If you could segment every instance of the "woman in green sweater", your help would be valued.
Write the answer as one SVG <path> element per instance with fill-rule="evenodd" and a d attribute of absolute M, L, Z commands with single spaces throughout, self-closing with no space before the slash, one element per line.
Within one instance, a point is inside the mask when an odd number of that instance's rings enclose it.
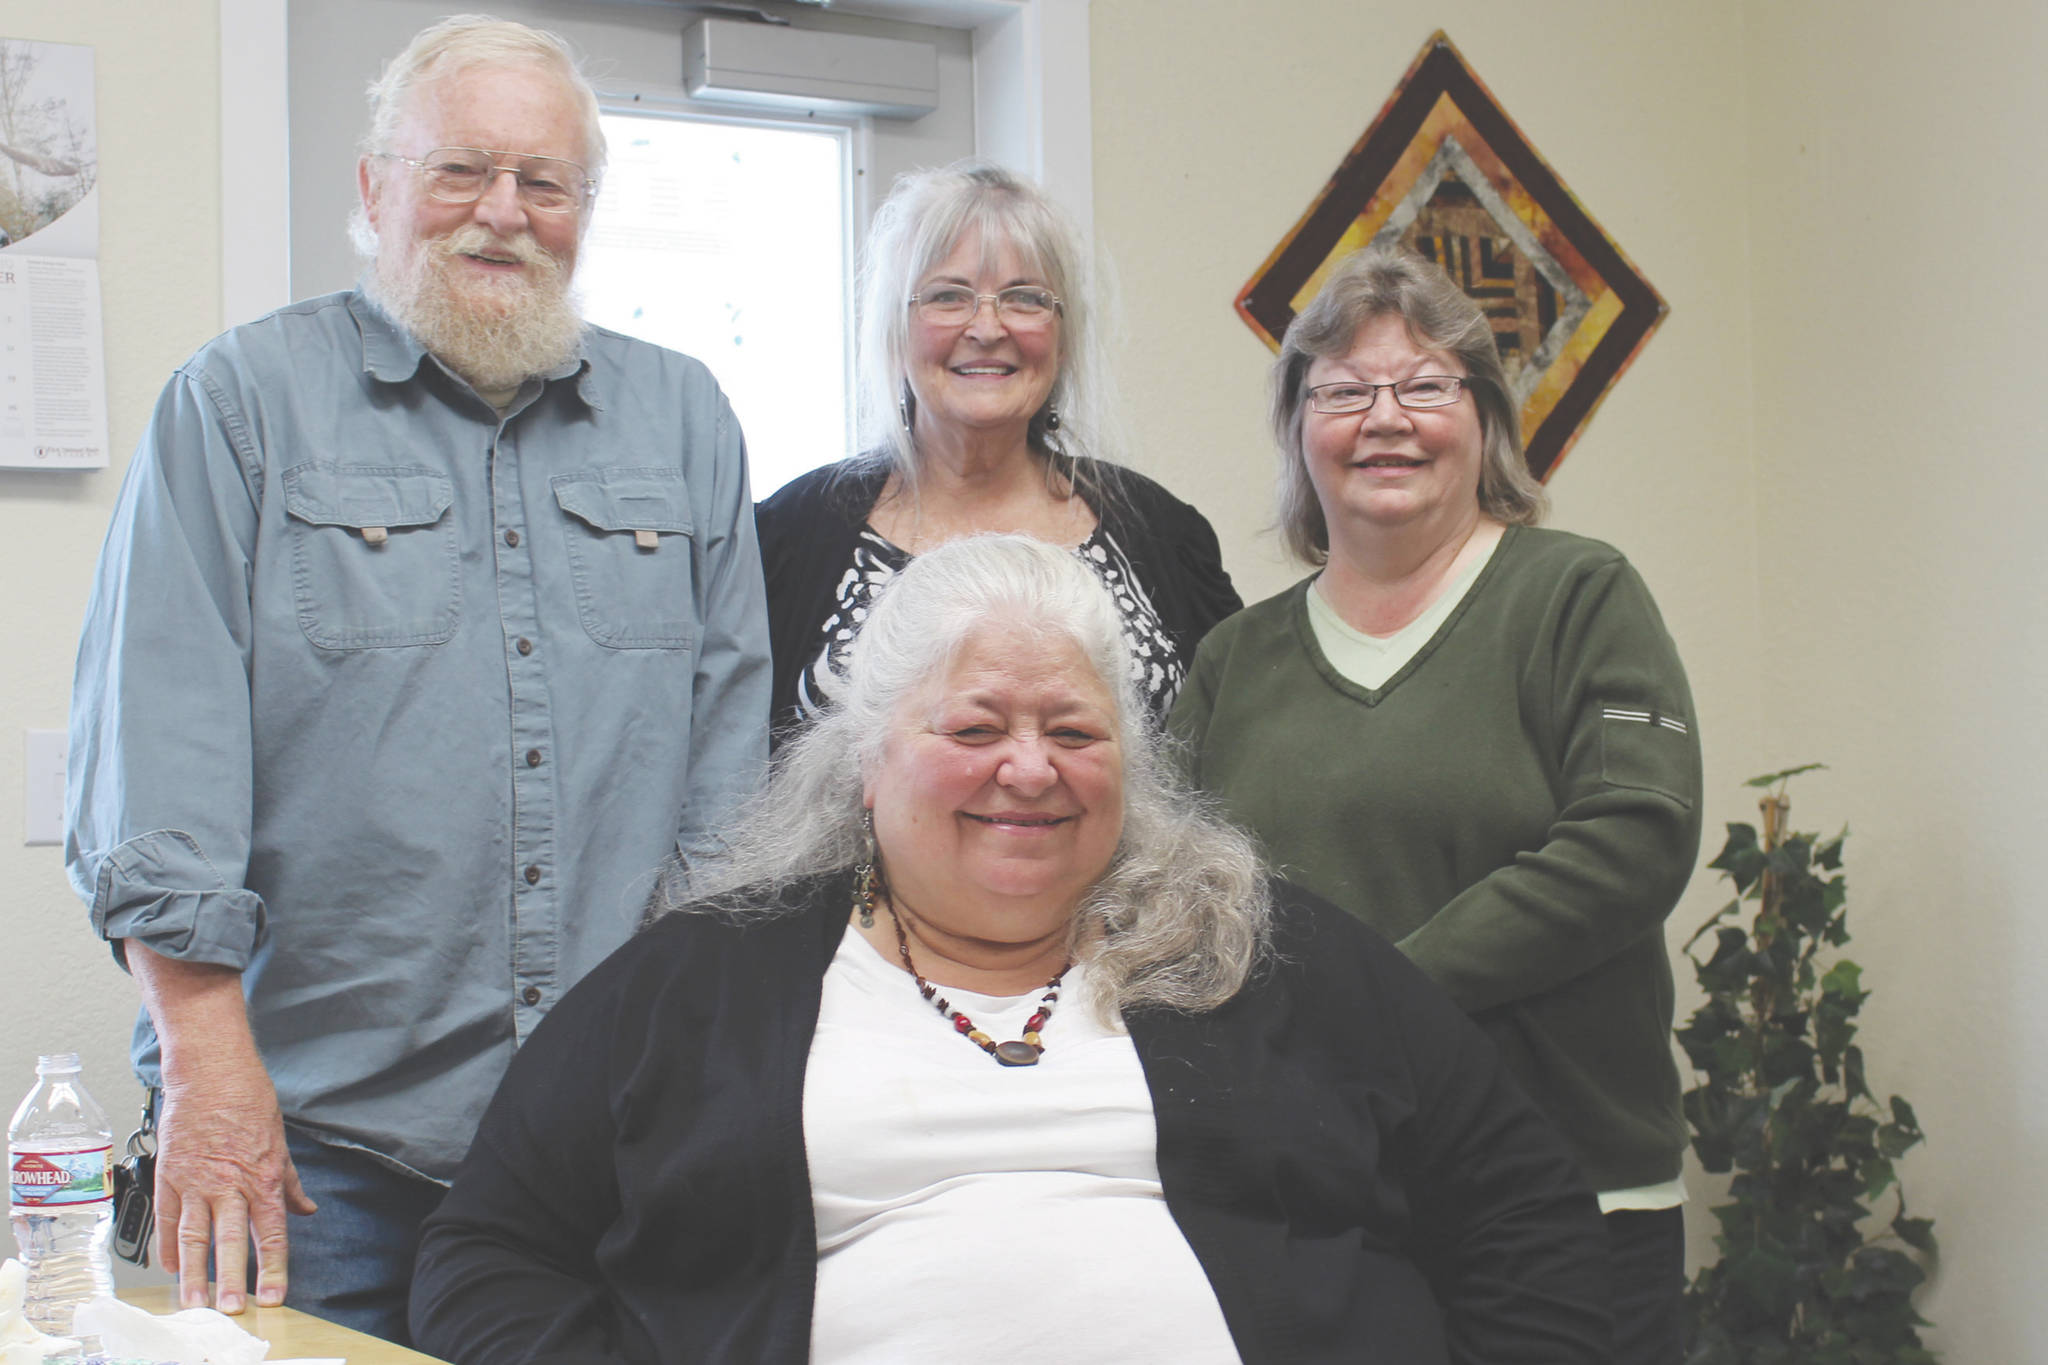
<path fill-rule="evenodd" d="M 1198 780 L 1263 840 L 1282 872 L 1384 932 L 1482 1024 L 1524 1086 L 1570 1141 L 1601 1201 L 1614 1251 L 1617 1361 L 1670 1365 L 1678 1359 L 1683 1249 L 1679 1083 L 1669 1040 L 1675 994 L 1662 925 L 1686 884 L 1699 849 L 1700 758 L 1689 689 L 1672 641 L 1641 578 L 1613 547 L 1537 526 L 1546 500 L 1522 462 L 1515 404 L 1485 316 L 1438 268 L 1404 251 L 1373 248 L 1350 257 L 1288 330 L 1274 373 L 1272 421 L 1282 454 L 1281 526 L 1292 551 L 1321 572 L 1223 622 L 1204 640 L 1172 717 Z"/>

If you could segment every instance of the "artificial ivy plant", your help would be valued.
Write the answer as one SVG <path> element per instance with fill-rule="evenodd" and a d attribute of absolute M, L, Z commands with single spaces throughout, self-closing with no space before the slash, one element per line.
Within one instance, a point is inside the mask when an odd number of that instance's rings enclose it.
<path fill-rule="evenodd" d="M 1881 1106 L 1869 1086 L 1854 1020 L 1868 996 L 1856 963 L 1827 953 L 1848 943 L 1842 835 L 1787 833 L 1787 780 L 1820 765 L 1810 764 L 1752 779 L 1747 785 L 1761 790 L 1762 829 L 1731 822 L 1725 846 L 1710 864 L 1735 884 L 1736 897 L 1702 925 L 1685 946 L 1706 999 L 1677 1035 L 1698 1076 L 1683 1102 L 1694 1150 L 1706 1172 L 1732 1175 L 1728 1202 L 1714 1208 L 1720 1260 L 1701 1269 L 1687 1290 L 1687 1365 L 1932 1365 L 1916 1329 L 1928 1325 L 1911 1303 L 1937 1250 L 1931 1220 L 1910 1216 L 1894 1164 L 1924 1137 L 1911 1106 L 1896 1094 Z M 1881 1223 L 1871 1206 L 1889 1193 L 1895 1211 Z M 1693 946 L 1709 938 L 1713 951 L 1703 959 Z"/>

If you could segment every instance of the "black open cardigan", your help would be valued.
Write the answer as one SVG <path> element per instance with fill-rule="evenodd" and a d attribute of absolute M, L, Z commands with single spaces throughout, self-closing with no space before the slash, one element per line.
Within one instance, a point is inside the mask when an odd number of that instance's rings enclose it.
<path fill-rule="evenodd" d="M 1169 1210 L 1207 1275 L 1245 1362 L 1386 1362 L 1390 1365 L 1581 1365 L 1608 1360 L 1606 1232 L 1576 1164 L 1466 1017 L 1387 942 L 1328 904 L 1281 883 L 1273 955 L 1229 1004 L 1205 1014 L 1135 1009 L 1126 1019 L 1156 1108 L 1158 1166 Z M 740 921 L 682 912 L 656 922 L 573 988 L 518 1053 L 447 1199 L 424 1229 L 411 1317 L 419 1348 L 462 1365 L 606 1365 L 607 1361 L 800 1365 L 808 1359 L 817 1249 L 802 1121 L 804 1077 L 826 969 L 847 926 L 851 873 L 811 881 L 779 909 Z M 1001 1340 L 962 1342 L 962 1359 L 1005 1360 Z M 1076 1316 L 1074 1360 L 1086 1360 L 1087 1320 Z"/>
<path fill-rule="evenodd" d="M 889 466 L 865 459 L 822 467 L 796 479 L 756 506 L 756 521 L 766 583 L 772 655 L 771 733 L 780 736 L 800 721 L 796 689 L 802 672 L 822 648 L 821 627 L 837 607 L 836 588 L 853 559 L 854 544 L 888 478 Z M 1077 459 L 1077 484 L 1103 527 L 1126 555 L 1185 666 L 1191 668 L 1195 647 L 1211 627 L 1243 606 L 1222 564 L 1216 534 L 1201 513 L 1149 478 L 1118 466 Z"/>

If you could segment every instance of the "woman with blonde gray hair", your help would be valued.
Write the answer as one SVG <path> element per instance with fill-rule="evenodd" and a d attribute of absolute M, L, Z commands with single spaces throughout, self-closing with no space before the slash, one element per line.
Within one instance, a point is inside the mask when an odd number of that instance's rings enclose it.
<path fill-rule="evenodd" d="M 672 909 L 565 998 L 523 1047 L 422 1250 L 413 1321 L 423 1347 L 462 1365 L 549 1361 L 911 1363 L 969 1359 L 1082 1362 L 1382 1359 L 1407 1363 L 1602 1362 L 1607 1332 L 1597 1214 L 1570 1158 L 1475 1028 L 1384 941 L 1315 898 L 1268 879 L 1248 839 L 1193 800 L 1162 751 L 1131 668 L 1122 613 L 1094 574 L 1063 548 L 1014 534 L 962 538 L 914 559 L 878 599 L 835 705 L 786 746 L 768 790 L 736 830 L 720 886 Z"/>
<path fill-rule="evenodd" d="M 803 475 L 756 508 L 774 651 L 772 724 L 778 741 L 799 720 L 822 709 L 873 597 L 911 558 L 967 533 L 1021 532 L 1070 549 L 1101 577 L 1122 611 L 1137 681 L 1157 712 L 1170 707 L 1196 644 L 1209 627 L 1240 606 L 1207 519 L 1151 480 L 1112 463 L 1114 421 L 1106 411 L 1099 340 L 1083 242 L 1042 190 L 994 164 L 970 161 L 904 176 L 877 213 L 864 252 L 858 361 L 865 454 Z"/>
<path fill-rule="evenodd" d="M 1527 1092 L 1561 1129 L 1599 1195 L 1611 1247 L 1619 1361 L 1670 1364 L 1678 1359 L 1683 1250 L 1680 1168 L 1686 1137 L 1669 1037 L 1675 992 L 1662 927 L 1689 878 L 1700 836 L 1700 754 L 1688 684 L 1673 643 L 1640 576 L 1613 547 L 1537 526 L 1545 498 L 1522 464 L 1515 405 L 1486 317 L 1438 268 L 1407 252 L 1375 247 L 1347 259 L 1288 330 L 1273 372 L 1272 425 L 1281 453 L 1281 525 L 1289 548 L 1320 572 L 1219 626 L 1203 644 L 1171 723 L 1188 744 L 1192 773 L 1298 882 L 1383 932 L 1484 1027 Z"/>

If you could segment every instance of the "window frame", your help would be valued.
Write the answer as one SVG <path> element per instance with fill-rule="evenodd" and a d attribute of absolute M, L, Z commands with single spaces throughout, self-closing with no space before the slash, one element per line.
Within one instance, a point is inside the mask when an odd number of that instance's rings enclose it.
<path fill-rule="evenodd" d="M 844 210 L 840 246 L 842 265 L 842 306 L 847 328 L 842 355 L 842 385 L 846 398 L 840 455 L 852 454 L 857 449 L 859 421 L 855 358 L 858 331 L 856 262 L 870 212 L 865 191 L 871 177 L 863 173 L 872 160 L 872 121 L 869 116 L 816 113 L 793 109 L 783 114 L 770 109 L 748 110 L 693 99 L 680 87 L 648 86 L 599 86 L 597 90 L 600 115 L 648 117 L 752 127 L 840 130 L 839 151 Z M 755 487 L 755 497 L 764 496 L 763 487 Z"/>
<path fill-rule="evenodd" d="M 906 18 L 972 30 L 977 153 L 1003 162 L 1043 183 L 1076 221 L 1086 241 L 1092 239 L 1092 125 L 1088 43 L 1090 0 L 841 0 L 840 11 Z M 288 0 L 220 0 L 221 325 L 232 327 L 291 301 L 289 257 L 289 87 Z M 869 205 L 856 198 L 856 219 L 865 220 Z"/>

